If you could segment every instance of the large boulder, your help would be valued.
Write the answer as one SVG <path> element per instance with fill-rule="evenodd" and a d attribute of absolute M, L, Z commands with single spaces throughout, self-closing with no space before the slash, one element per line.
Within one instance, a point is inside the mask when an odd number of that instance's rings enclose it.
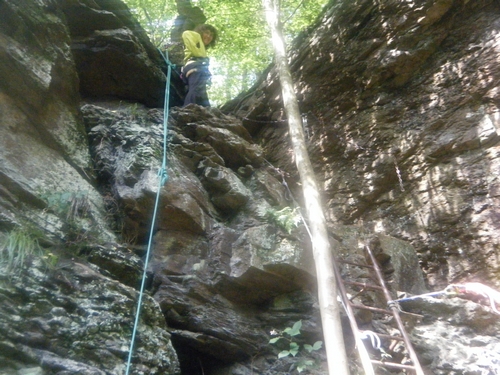
<path fill-rule="evenodd" d="M 79 94 L 78 78 L 70 48 L 71 40 L 64 22 L 64 15 L 48 1 L 35 2 L 16 2 L 4 1 L 0 7 L 5 21 L 0 26 L 0 76 L 4 77 L 0 84 L 0 158 L 1 192 L 0 203 L 2 213 L 0 222 L 4 230 L 19 225 L 31 225 L 43 227 L 52 238 L 68 240 L 66 230 L 69 221 L 74 223 L 81 234 L 101 229 L 98 236 L 101 240 L 114 240 L 114 235 L 106 230 L 103 200 L 93 185 L 93 175 L 85 130 L 78 112 Z M 70 211 L 75 204 L 79 205 L 83 210 Z"/>
<path fill-rule="evenodd" d="M 136 101 L 152 107 L 161 107 L 164 101 L 166 64 L 158 49 L 152 44 L 143 29 L 131 14 L 127 6 L 122 1 L 106 0 L 72 0 L 62 2 L 62 8 L 65 14 L 71 37 L 71 50 L 74 56 L 80 80 L 80 91 L 83 96 L 93 98 L 113 97 L 125 100 Z M 181 105 L 184 86 L 178 75 L 172 75 L 172 83 L 170 99 L 170 105 Z M 85 22 L 80 21 L 85 18 Z"/>
<path fill-rule="evenodd" d="M 487 300 L 482 304 L 458 298 L 436 298 L 428 297 L 400 303 L 403 309 L 410 312 L 420 314 L 425 317 L 420 323 L 414 327 L 411 336 L 423 364 L 431 370 L 433 374 L 440 375 L 455 373 L 495 373 L 499 367 L 500 341 L 497 334 L 500 323 L 499 315 L 492 311 Z"/>

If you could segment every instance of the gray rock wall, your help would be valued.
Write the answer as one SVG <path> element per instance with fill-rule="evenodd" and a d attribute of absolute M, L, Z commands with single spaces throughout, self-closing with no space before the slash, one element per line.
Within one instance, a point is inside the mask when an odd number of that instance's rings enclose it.
<path fill-rule="evenodd" d="M 498 67 L 499 48 L 497 35 L 500 12 L 496 1 L 423 1 L 412 2 L 388 1 L 380 3 L 367 0 L 355 2 L 334 2 L 315 28 L 303 34 L 292 47 L 290 64 L 293 71 L 301 110 L 307 121 L 310 154 L 323 188 L 326 206 L 333 228 L 337 223 L 354 224 L 411 242 L 418 252 L 421 265 L 427 275 L 429 285 L 438 288 L 454 281 L 473 280 L 499 287 L 498 240 L 499 236 L 497 191 L 499 126 L 498 85 L 500 74 Z M 275 72 L 272 70 L 250 98 L 237 107 L 227 105 L 245 118 L 244 123 L 258 138 L 270 160 L 293 173 L 294 167 L 289 157 L 289 145 L 280 102 Z"/>
<path fill-rule="evenodd" d="M 98 189 L 86 131 L 80 110 L 82 76 L 75 62 L 75 41 L 72 26 L 76 19 L 69 20 L 68 7 L 116 21 L 107 23 L 109 40 L 118 34 L 108 31 L 115 26 L 131 37 L 131 31 L 124 31 L 124 20 L 134 23 L 128 14 L 123 18 L 99 7 L 95 2 L 17 1 L 0 1 L 0 286 L 0 374 L 124 374 L 132 330 L 139 278 L 142 273 L 142 263 L 139 257 L 118 243 L 109 218 L 106 199 Z M 146 296 L 137 347 L 133 361 L 138 373 L 179 374 L 179 363 L 158 304 Z M 145 75 L 154 84 L 141 88 L 142 94 L 134 98 L 145 102 L 160 101 L 163 89 L 160 69 L 145 51 L 153 48 L 143 35 L 135 29 L 137 36 L 133 38 L 135 49 L 122 51 L 135 61 L 136 72 Z M 120 96 L 120 86 L 113 91 L 92 93 Z M 90 17 L 84 17 L 78 22 L 87 21 L 97 27 Z M 119 52 L 126 41 L 113 45 Z M 119 9 L 127 10 L 122 3 L 117 3 Z M 106 69 L 109 59 L 99 67 Z M 83 13 L 76 11 L 76 16 L 83 17 Z"/>
<path fill-rule="evenodd" d="M 272 330 L 280 331 L 302 319 L 301 344 L 322 339 L 309 240 L 284 180 L 291 186 L 294 197 L 299 197 L 279 102 L 275 101 L 277 86 L 272 77 L 241 110 L 248 119 L 243 123 L 233 116 L 195 106 L 173 109 L 169 118 L 167 184 L 160 187 L 157 174 L 163 150 L 163 115 L 160 109 L 163 80 L 158 54 L 121 1 L 0 1 L 0 245 L 0 372 L 8 374 L 123 374 L 126 361 L 155 196 L 160 193 L 159 217 L 153 228 L 153 252 L 147 272 L 147 287 L 131 373 L 166 374 L 286 374 L 296 370 L 297 359 L 276 357 L 287 346 L 269 345 Z M 310 133 L 310 150 L 323 186 L 337 255 L 356 262 L 363 259 L 362 245 L 370 243 L 382 262 L 392 292 L 422 293 L 426 286 L 417 265 L 419 261 L 433 287 L 486 274 L 484 280 L 494 284 L 496 272 L 495 186 L 496 144 L 496 2 L 484 1 L 387 2 L 377 5 L 369 1 L 332 3 L 323 20 L 300 39 L 301 47 L 292 54 L 298 90 Z M 499 319 L 482 300 L 408 304 L 402 307 L 425 317 L 412 333 L 425 367 L 431 374 L 494 372 L 499 344 L 495 334 Z M 390 322 L 359 314 L 360 323 L 378 332 L 396 333 Z M 299 355 L 318 362 L 311 374 L 325 373 L 323 351 Z M 355 267 L 342 269 L 344 276 L 370 283 L 370 275 Z M 385 307 L 380 295 L 373 293 L 356 301 Z M 398 360 L 404 360 L 404 350 L 385 341 L 385 348 Z M 356 356 L 346 329 L 349 356 L 356 374 Z M 275 121 L 269 128 L 251 120 Z M 477 347 L 485 350 L 485 360 L 479 359 Z M 470 356 L 455 359 L 470 347 Z"/>
<path fill-rule="evenodd" d="M 104 208 L 101 196 L 92 185 L 92 169 L 86 133 L 79 112 L 79 93 L 78 78 L 70 48 L 71 40 L 66 26 L 62 20 L 63 14 L 50 2 L 15 2 L 5 1 L 1 3 L 2 19 L 6 20 L 0 27 L 0 36 L 2 41 L 0 97 L 0 173 L 2 177 L 0 201 L 2 226 L 6 228 L 32 223 L 36 226 L 44 226 L 53 237 L 60 238 L 65 236 L 61 231 L 65 224 L 57 211 L 71 201 L 80 197 L 88 203 L 88 216 L 80 220 L 80 225 L 86 227 L 99 226 L 106 227 L 104 220 Z M 114 235 L 103 230 L 102 239 L 112 240 Z"/>
<path fill-rule="evenodd" d="M 101 268 L 83 261 L 62 260 L 52 269 L 36 260 L 20 273 L 6 274 L 3 266 L 0 281 L 0 296 L 2 300 L 0 307 L 0 373 L 8 375 L 27 374 L 77 374 L 81 373 L 99 375 L 125 373 L 138 295 L 136 290 L 112 278 L 104 276 Z M 132 364 L 133 373 L 164 374 L 179 374 L 179 364 L 164 319 L 158 306 L 150 297 L 146 296 L 142 308 L 135 353 Z"/>
<path fill-rule="evenodd" d="M 294 203 L 286 199 L 286 188 L 275 178 L 280 175 L 265 163 L 260 148 L 254 144 L 240 121 L 217 110 L 194 106 L 171 109 L 168 125 L 167 183 L 159 187 L 158 169 L 161 165 L 163 121 L 161 110 L 117 102 L 94 102 L 82 105 L 82 111 L 89 134 L 93 159 L 98 167 L 101 184 L 113 197 L 121 213 L 121 229 L 123 237 L 134 243 L 140 252 L 148 240 L 155 197 L 159 193 L 158 219 L 153 232 L 154 245 L 150 268 L 153 297 L 159 304 L 169 326 L 173 342 L 179 356 L 183 373 L 218 372 L 220 368 L 238 363 L 249 371 L 252 366 L 248 361 L 259 359 L 260 364 L 254 368 L 261 372 L 266 361 L 274 365 L 277 373 L 290 365 L 290 361 L 279 361 L 268 343 L 272 328 L 282 329 L 303 318 L 309 337 L 319 338 L 318 313 L 313 307 L 315 303 L 313 265 L 304 227 L 298 223 L 287 229 L 269 218 L 268 211 L 277 211 Z M 273 300 L 287 295 L 298 306 L 273 312 Z"/>

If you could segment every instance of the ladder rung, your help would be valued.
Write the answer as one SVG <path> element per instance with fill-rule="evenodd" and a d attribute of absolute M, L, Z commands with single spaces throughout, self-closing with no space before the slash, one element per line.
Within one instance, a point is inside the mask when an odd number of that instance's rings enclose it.
<path fill-rule="evenodd" d="M 362 305 L 350 303 L 353 308 L 368 310 L 376 312 L 383 313 L 389 315 L 393 315 L 393 313 L 391 311 L 383 309 L 373 307 Z"/>
<path fill-rule="evenodd" d="M 415 366 L 411 365 L 406 365 L 390 362 L 381 361 L 375 360 L 371 360 L 372 363 L 381 366 L 390 367 L 404 369 L 416 370 Z"/>
<path fill-rule="evenodd" d="M 336 276 L 340 293 L 343 299 L 353 332 L 359 332 L 359 327 L 353 313 L 353 309 L 361 309 L 393 316 L 401 334 L 401 337 L 382 334 L 378 335 L 382 338 L 393 340 L 403 341 L 410 358 L 413 365 L 405 365 L 398 363 L 388 362 L 376 360 L 370 360 L 373 365 L 411 370 L 416 375 L 424 375 L 424 374 L 408 335 L 405 329 L 405 326 L 399 314 L 398 307 L 394 304 L 390 305 L 389 310 L 368 306 L 361 304 L 354 304 L 348 297 L 345 289 L 345 285 L 352 285 L 362 288 L 356 295 L 363 293 L 364 289 L 368 289 L 381 290 L 384 294 L 385 298 L 388 303 L 392 301 L 392 297 L 387 289 L 382 272 L 378 264 L 376 259 L 368 246 L 364 246 L 371 261 L 371 265 L 352 262 L 345 260 L 338 260 L 334 263 Z M 370 285 L 363 283 L 352 281 L 343 281 L 336 263 L 340 263 L 373 270 L 378 280 L 378 285 Z M 360 357 L 363 358 L 363 353 L 360 349 Z M 359 346 L 364 348 L 364 344 Z"/>
<path fill-rule="evenodd" d="M 415 351 L 412 345 L 408 334 L 405 329 L 405 327 L 400 315 L 396 306 L 390 306 L 397 326 L 400 331 L 401 335 L 404 339 L 406 349 L 413 364 L 413 366 L 405 367 L 413 370 L 417 375 L 424 375 L 424 373 L 417 356 Z M 375 257 L 372 252 L 368 245 L 364 247 L 373 265 L 373 269 L 375 272 L 379 281 L 379 283 L 384 289 L 384 294 L 388 303 L 391 299 L 390 294 L 385 285 L 384 277 Z M 404 366 L 403 364 L 398 366 Z M 403 367 L 397 367 L 400 368 L 405 368 Z"/>
<path fill-rule="evenodd" d="M 362 287 L 363 288 L 379 290 L 383 290 L 383 288 L 379 286 L 376 285 L 372 285 L 364 283 L 349 281 L 344 281 L 344 285 L 345 284 Z"/>

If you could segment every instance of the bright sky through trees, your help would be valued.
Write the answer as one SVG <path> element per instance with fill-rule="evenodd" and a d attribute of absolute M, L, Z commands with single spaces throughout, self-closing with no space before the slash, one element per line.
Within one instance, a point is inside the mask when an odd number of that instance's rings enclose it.
<path fill-rule="evenodd" d="M 272 51 L 269 34 L 262 5 L 260 0 L 192 0 L 192 4 L 201 8 L 207 18 L 207 22 L 218 29 L 220 38 L 217 47 L 209 51 L 211 60 L 212 84 L 209 90 L 209 94 L 212 104 L 217 105 L 233 98 L 240 92 L 249 88 L 255 81 L 257 77 L 268 65 L 272 59 Z M 160 46 L 169 41 L 170 31 L 174 20 L 177 16 L 177 10 L 175 0 L 124 0 L 142 25 L 155 45 Z M 288 42 L 314 22 L 328 0 L 281 0 L 282 19 L 284 23 L 284 31 Z"/>

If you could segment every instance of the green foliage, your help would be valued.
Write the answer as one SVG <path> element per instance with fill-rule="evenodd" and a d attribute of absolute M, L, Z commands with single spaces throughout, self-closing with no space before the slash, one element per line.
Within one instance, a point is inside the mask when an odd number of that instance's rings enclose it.
<path fill-rule="evenodd" d="M 129 111 L 131 120 L 136 120 L 138 116 L 138 103 L 135 103 L 129 107 Z"/>
<path fill-rule="evenodd" d="M 258 76 L 272 60 L 272 49 L 263 12 L 261 8 L 260 0 L 256 1 L 200 1 L 200 5 L 208 18 L 207 22 L 214 25 L 219 30 L 219 42 L 216 48 L 210 54 L 212 58 L 211 69 L 213 74 L 212 85 L 209 90 L 210 98 L 219 104 L 234 97 L 240 92 L 246 90 L 254 83 Z"/>
<path fill-rule="evenodd" d="M 294 357 L 296 356 L 300 348 L 298 344 L 294 342 L 290 342 L 289 345 L 289 350 L 285 350 L 281 351 L 278 355 L 278 358 L 282 358 L 291 355 Z"/>
<path fill-rule="evenodd" d="M 215 26 L 220 32 L 220 41 L 215 50 L 210 53 L 215 61 L 211 68 L 214 75 L 209 93 L 211 99 L 220 104 L 235 97 L 239 92 L 244 91 L 251 87 L 258 77 L 272 60 L 273 52 L 270 40 L 270 33 L 267 26 L 261 0 L 219 1 L 200 0 L 199 5 L 204 11 L 208 19 L 207 22 Z M 289 42 L 315 20 L 328 0 L 309 1 L 299 0 L 281 1 L 282 20 L 284 24 L 284 33 Z"/>
<path fill-rule="evenodd" d="M 298 208 L 293 209 L 289 207 L 284 208 L 280 210 L 270 209 L 266 211 L 266 217 L 269 223 L 273 223 L 279 226 L 283 229 L 289 234 L 291 233 L 293 229 L 297 227 L 301 221 L 301 217 L 299 214 Z"/>
<path fill-rule="evenodd" d="M 209 51 L 211 58 L 212 85 L 209 90 L 209 95 L 212 103 L 218 105 L 233 98 L 240 92 L 249 89 L 257 78 L 270 63 L 273 55 L 270 39 L 261 0 L 193 0 L 192 4 L 201 8 L 207 18 L 207 23 L 211 24 L 216 27 L 219 32 L 219 41 L 216 47 Z M 153 43 L 158 47 L 164 45 L 168 40 L 173 21 L 178 16 L 174 0 L 124 0 L 145 29 Z M 303 0 L 287 0 L 281 2 L 281 10 L 285 36 L 289 42 L 314 22 L 328 0 L 307 1 Z"/>
<path fill-rule="evenodd" d="M 309 368 L 312 368 L 316 366 L 316 363 L 312 360 L 308 359 L 306 360 L 302 360 L 298 361 L 297 366 L 297 371 L 300 373 L 305 370 Z"/>
<path fill-rule="evenodd" d="M 300 320 L 296 322 L 295 322 L 293 326 L 294 327 L 288 327 L 283 331 L 286 335 L 287 334 L 292 337 L 300 334 L 300 330 L 302 327 L 302 321 Z"/>
<path fill-rule="evenodd" d="M 302 320 L 295 322 L 293 326 L 285 328 L 279 336 L 270 339 L 269 343 L 275 345 L 282 341 L 288 342 L 288 349 L 283 350 L 278 353 L 278 359 L 290 356 L 295 357 L 297 356 L 300 350 L 300 346 L 296 339 L 300 335 L 302 326 Z M 300 373 L 306 369 L 316 366 L 316 364 L 314 360 L 306 358 L 302 358 L 297 361 L 296 366 L 298 372 Z M 320 350 L 322 347 L 322 341 L 316 341 L 313 345 L 307 344 L 303 344 L 303 349 L 310 353 Z"/>
<path fill-rule="evenodd" d="M 67 245 L 80 245 L 93 239 L 97 234 L 98 229 L 92 219 L 90 212 L 90 202 L 88 196 L 88 192 L 84 191 L 78 191 L 74 192 L 53 192 L 40 195 L 47 202 L 47 210 L 52 212 L 62 220 L 64 224 L 62 230 L 65 235 L 64 239 Z"/>
<path fill-rule="evenodd" d="M 45 253 L 39 243 L 39 237 L 35 232 L 30 232 L 26 229 L 15 229 L 7 234 L 0 245 L 0 262 L 6 269 L 6 273 L 19 273 L 23 268 L 26 263 L 34 258 L 40 258 L 46 266 L 53 267 L 57 261 L 57 257 L 51 252 Z"/>
<path fill-rule="evenodd" d="M 64 218 L 68 221 L 74 221 L 78 217 L 86 217 L 90 206 L 88 198 L 88 192 L 79 191 L 75 192 L 68 192 L 50 193 L 42 194 L 41 198 L 45 200 L 47 204 L 47 209 L 52 211 L 57 215 Z"/>
<path fill-rule="evenodd" d="M 322 9 L 328 2 L 328 0 L 311 1 L 303 0 L 289 0 L 281 3 L 281 20 L 283 24 L 285 39 L 286 37 L 288 43 L 301 32 L 306 31 L 316 20 Z"/>
<path fill-rule="evenodd" d="M 129 7 L 132 13 L 145 30 L 154 45 L 158 47 L 162 46 L 168 41 L 171 28 L 177 12 L 174 0 L 125 0 L 125 2 Z"/>
<path fill-rule="evenodd" d="M 310 353 L 317 350 L 321 349 L 322 345 L 322 341 L 316 341 L 312 346 L 308 344 L 306 344 L 304 345 L 304 349 L 308 351 Z"/>

